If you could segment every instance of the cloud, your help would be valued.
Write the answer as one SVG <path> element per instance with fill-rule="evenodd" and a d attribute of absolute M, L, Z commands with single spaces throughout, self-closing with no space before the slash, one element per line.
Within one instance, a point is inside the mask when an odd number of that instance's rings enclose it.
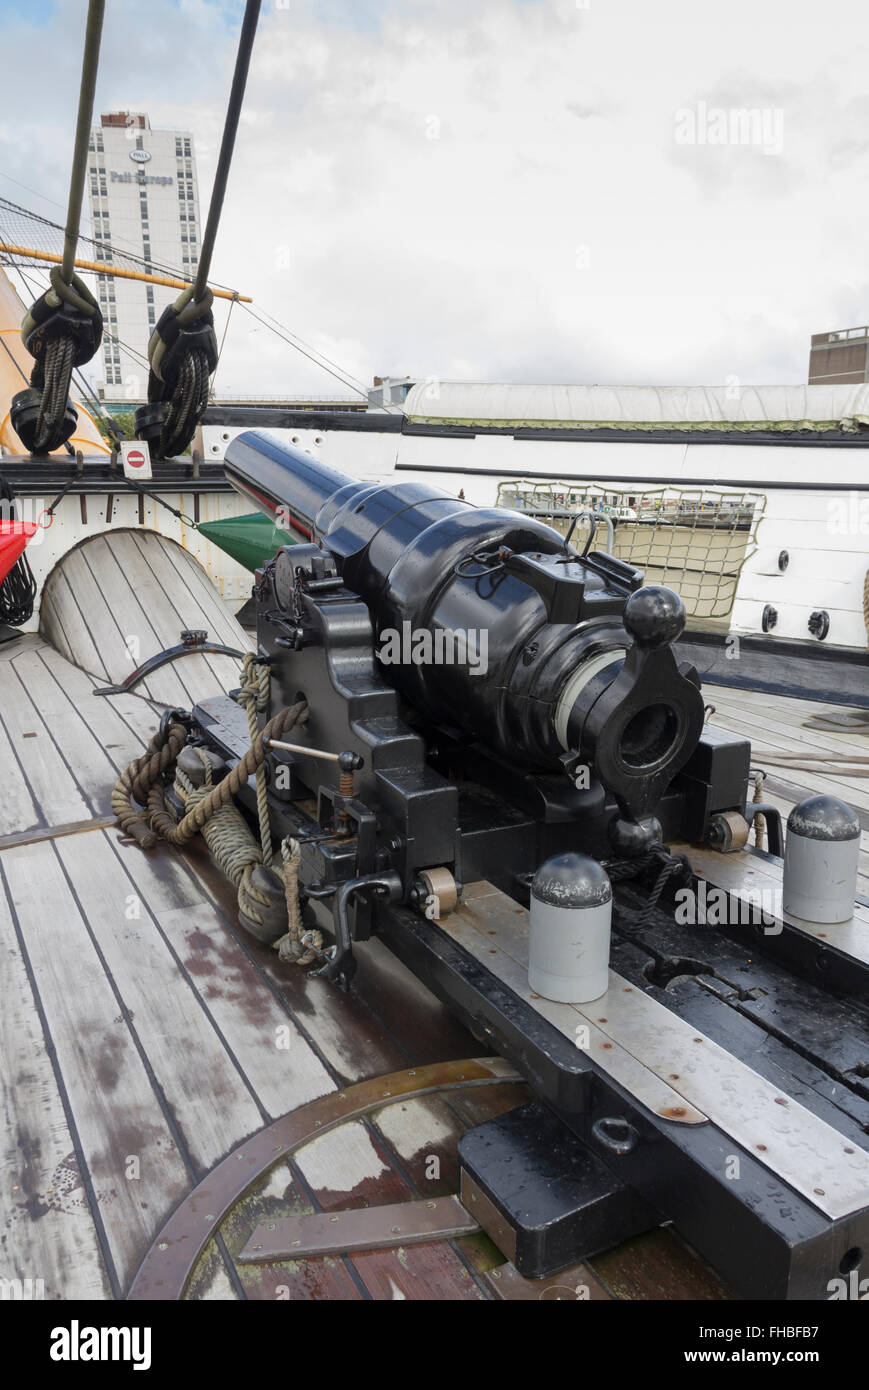
<path fill-rule="evenodd" d="M 704 383 L 805 380 L 810 332 L 862 322 L 869 316 L 865 75 L 869 53 L 869 17 L 856 0 L 770 0 L 709 8 L 688 0 L 589 0 L 472 0 L 294 1 L 288 8 L 265 3 L 213 272 L 363 381 L 383 372 L 509 380 Z M 155 126 L 190 127 L 196 136 L 203 203 L 211 185 L 241 10 L 239 4 L 117 0 L 108 10 L 98 106 L 147 110 Z M 63 203 L 81 44 L 83 4 L 58 0 L 49 27 L 14 16 L 0 22 L 5 49 L 33 59 L 6 66 L 1 169 Z M 346 391 L 236 309 L 217 383 L 223 391 Z M 676 112 L 709 108 L 782 111 L 783 148 L 767 155 L 757 143 L 677 143 Z M 58 70 L 33 99 L 34 69 L 49 34 Z M 0 182 L 0 191 L 28 203 L 26 194 Z"/>

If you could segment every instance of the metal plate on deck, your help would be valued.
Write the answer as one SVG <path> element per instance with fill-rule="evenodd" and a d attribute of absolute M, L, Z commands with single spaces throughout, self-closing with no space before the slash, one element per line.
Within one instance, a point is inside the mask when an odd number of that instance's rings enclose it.
<path fill-rule="evenodd" d="M 250 748 L 250 735 L 246 711 L 226 694 L 201 700 L 196 709 L 208 717 L 208 734 L 215 739 L 225 748 L 237 757 L 243 756 Z"/>
<path fill-rule="evenodd" d="M 459 911 L 443 917 L 437 925 L 476 957 L 512 990 L 592 1058 L 603 1070 L 651 1111 L 679 1124 L 704 1124 L 708 1118 L 699 1107 L 686 1104 L 682 1096 L 598 1026 L 579 1015 L 575 1006 L 547 1000 L 531 992 L 527 978 L 527 944 L 524 959 L 510 954 L 504 942 L 513 922 L 522 922 L 527 942 L 527 912 L 487 882 L 466 885 Z"/>
<path fill-rule="evenodd" d="M 649 1102 L 625 1080 L 624 1053 L 673 1090 L 677 1106 L 695 1107 L 832 1220 L 869 1206 L 869 1154 L 688 1023 L 611 970 L 609 992 L 589 1005 L 554 1005 L 532 994 L 527 985 L 528 913 L 489 884 L 469 885 L 461 909 L 439 924 L 533 1007 L 572 1037 L 580 1019 L 612 1043 L 611 1049 L 591 1043 L 590 1056 L 645 1104 Z M 649 1087 L 645 1075 L 637 1073 L 642 1086 Z M 613 1068 L 613 1061 L 624 1069 L 620 1076 Z"/>
<path fill-rule="evenodd" d="M 696 875 L 727 891 L 742 902 L 758 902 L 758 894 L 770 894 L 777 905 L 774 915 L 782 917 L 781 900 L 782 870 L 781 862 L 749 854 L 728 855 L 687 845 L 673 845 L 673 851 L 686 853 Z M 854 914 L 847 922 L 815 924 L 785 913 L 784 920 L 802 932 L 860 962 L 869 966 L 869 909 L 856 902 Z"/>
<path fill-rule="evenodd" d="M 483 1277 L 495 1297 L 504 1301 L 611 1301 L 611 1296 L 587 1265 L 578 1264 L 541 1280 L 524 1278 L 510 1262 L 487 1272 Z"/>
<path fill-rule="evenodd" d="M 479 1230 L 479 1223 L 464 1207 L 456 1195 L 379 1206 L 309 1214 L 259 1223 L 238 1257 L 242 1262 L 257 1262 L 330 1256 L 417 1244 L 472 1234 Z"/>

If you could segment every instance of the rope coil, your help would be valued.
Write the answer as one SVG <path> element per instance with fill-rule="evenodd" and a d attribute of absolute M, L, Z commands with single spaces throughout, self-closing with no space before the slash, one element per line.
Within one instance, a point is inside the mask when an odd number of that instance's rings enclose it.
<path fill-rule="evenodd" d="M 316 952 L 301 945 L 302 923 L 298 883 L 299 845 L 287 838 L 281 846 L 281 864 L 274 864 L 264 763 L 268 741 L 307 721 L 308 708 L 304 699 L 280 711 L 259 730 L 259 716 L 268 710 L 270 699 L 270 668 L 251 653 L 245 653 L 239 702 L 247 708 L 251 745 L 227 775 L 215 782 L 213 762 L 206 749 L 193 745 L 190 750 L 198 761 L 196 778 L 179 765 L 179 757 L 188 744 L 188 732 L 182 723 L 171 719 L 155 734 L 143 755 L 133 761 L 116 781 L 110 804 L 122 830 L 147 851 L 161 838 L 179 848 L 201 833 L 217 865 L 237 890 L 239 914 L 263 941 L 278 932 L 274 944 L 282 960 L 305 965 L 316 959 Z M 255 776 L 261 846 L 257 842 L 233 800 L 245 785 Z M 172 773 L 174 790 L 185 811 L 178 822 L 166 807 L 164 781 Z M 313 947 L 322 948 L 321 933 L 311 933 Z M 280 884 L 283 890 L 282 902 L 271 889 Z M 285 917 L 289 930 L 282 931 Z"/>

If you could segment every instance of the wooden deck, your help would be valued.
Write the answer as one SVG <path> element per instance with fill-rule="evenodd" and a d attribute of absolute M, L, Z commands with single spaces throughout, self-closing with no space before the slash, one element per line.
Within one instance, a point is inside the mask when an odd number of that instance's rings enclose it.
<path fill-rule="evenodd" d="M 0 813 L 0 939 L 5 968 L 0 979 L 3 1239 L 0 1278 L 43 1280 L 45 1298 L 122 1298 L 149 1246 L 168 1215 L 223 1156 L 274 1118 L 335 1089 L 397 1068 L 479 1055 L 479 1045 L 376 940 L 360 952 L 360 969 L 350 997 L 287 966 L 237 927 L 231 890 L 196 846 L 182 856 L 164 846 L 146 856 L 110 828 L 109 797 L 114 778 L 154 732 L 155 708 L 139 696 L 94 697 L 92 680 L 39 638 L 29 636 L 0 649 L 0 761 L 5 781 Z M 322 1137 L 279 1166 L 233 1210 L 195 1271 L 189 1296 L 204 1299 L 486 1299 L 494 1296 L 487 1272 L 503 1259 L 483 1236 L 342 1258 L 253 1266 L 234 1259 L 260 1219 L 454 1192 L 457 1142 L 464 1129 L 523 1101 L 525 1087 L 507 1082 L 478 1092 L 402 1103 Z M 724 1298 L 727 1292 L 672 1233 L 661 1229 L 589 1262 L 605 1297 L 641 1299 Z M 750 732 L 760 743 L 765 735 L 778 746 L 863 747 L 858 736 L 805 731 L 803 705 L 715 690 L 716 722 Z M 782 806 L 821 783 L 800 784 L 793 773 L 768 785 Z M 832 776 L 824 780 L 869 814 L 869 791 Z"/>
<path fill-rule="evenodd" d="M 793 805 L 811 795 L 826 793 L 840 797 L 857 811 L 862 827 L 858 890 L 869 897 L 869 764 L 832 762 L 816 763 L 817 770 L 777 765 L 774 754 L 820 756 L 824 758 L 869 756 L 869 722 L 865 733 L 833 731 L 812 726 L 812 719 L 845 713 L 844 708 L 742 690 L 706 685 L 703 693 L 715 710 L 710 722 L 748 738 L 752 745 L 752 767 L 766 771 L 763 799 L 779 809 L 784 821 Z M 862 769 L 863 776 L 844 776 L 842 769 L 847 766 Z"/>

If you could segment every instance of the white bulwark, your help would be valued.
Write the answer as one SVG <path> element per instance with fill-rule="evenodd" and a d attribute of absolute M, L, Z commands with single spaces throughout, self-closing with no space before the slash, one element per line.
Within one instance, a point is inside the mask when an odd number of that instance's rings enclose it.
<path fill-rule="evenodd" d="M 94 240 L 105 245 L 105 259 L 122 258 L 125 253 L 141 257 L 158 276 L 170 267 L 175 275 L 193 278 L 198 262 L 200 235 L 198 188 L 193 138 L 189 131 L 152 130 L 147 114 L 118 112 L 101 115 L 100 125 L 92 130 L 89 148 L 89 197 Z M 110 276 L 97 276 L 97 292 L 105 324 L 102 352 L 104 399 L 114 401 L 143 402 L 147 397 L 147 345 L 152 330 L 163 309 L 178 295 L 178 290 Z"/>

